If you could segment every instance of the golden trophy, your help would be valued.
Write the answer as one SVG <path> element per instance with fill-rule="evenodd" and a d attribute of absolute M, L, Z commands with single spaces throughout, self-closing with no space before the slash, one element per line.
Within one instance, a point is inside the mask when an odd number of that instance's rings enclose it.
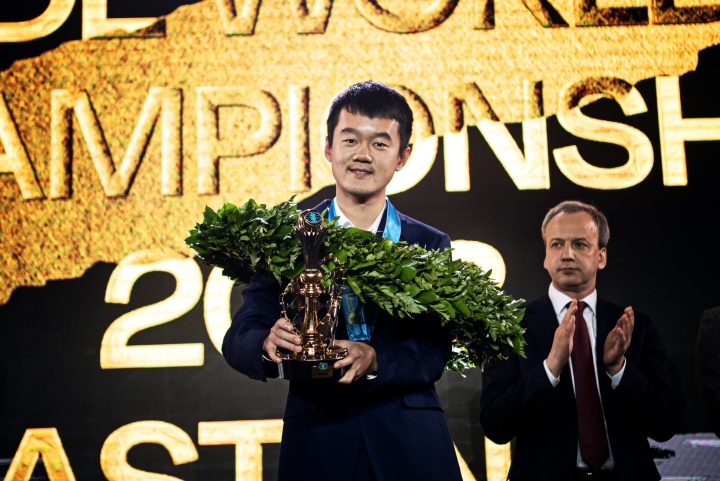
<path fill-rule="evenodd" d="M 295 331 L 301 339 L 302 350 L 298 352 L 278 348 L 277 354 L 283 359 L 279 367 L 279 376 L 285 379 L 306 380 L 315 379 L 338 380 L 344 374 L 345 368 L 337 369 L 333 367 L 334 362 L 347 356 L 347 349 L 334 346 L 338 321 L 340 300 L 345 279 L 342 267 L 333 254 L 329 254 L 321 259 L 318 259 L 325 232 L 322 215 L 316 211 L 306 209 L 300 213 L 297 224 L 293 228 L 300 241 L 306 269 L 291 281 L 281 295 L 280 303 L 283 316 L 292 324 Z M 321 266 L 331 262 L 334 266 L 325 274 Z M 327 287 L 323 289 L 323 277 L 328 278 Z"/>

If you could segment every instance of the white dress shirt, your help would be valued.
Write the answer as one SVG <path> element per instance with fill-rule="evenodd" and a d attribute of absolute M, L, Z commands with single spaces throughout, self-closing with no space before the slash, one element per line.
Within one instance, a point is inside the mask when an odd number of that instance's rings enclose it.
<path fill-rule="evenodd" d="M 335 199 L 335 212 L 338 217 L 338 224 L 345 228 L 355 227 L 353 224 L 342 211 Z M 387 206 L 386 202 L 382 210 L 371 226 L 367 230 L 375 234 L 376 234 L 378 230 Z"/>
<path fill-rule="evenodd" d="M 597 367 L 597 356 L 596 347 L 597 325 L 596 309 L 597 305 L 597 292 L 595 289 L 591 294 L 580 300 L 587 304 L 583 312 L 583 317 L 587 324 L 588 332 L 595 371 L 596 386 L 599 392 L 599 385 Z M 549 288 L 548 294 L 560 325 L 568 308 L 568 305 L 573 299 L 557 289 L 551 284 Z M 606 372 L 606 374 L 611 380 L 611 385 L 612 389 L 616 388 L 622 378 L 626 365 L 624 361 L 622 368 L 616 375 L 612 376 Z M 548 378 L 554 387 L 560 382 L 560 379 L 555 377 L 549 370 L 546 359 L 543 363 Z M 612 469 L 614 466 L 614 458 L 608 441 L 609 458 L 601 469 Z M 578 443 L 577 462 L 577 468 L 587 469 L 588 465 L 582 460 Z M 607 424 L 603 412 L 603 417 L 607 434 Z M 570 371 L 572 376 L 572 363 L 569 361 Z M 574 390 L 574 377 L 572 377 L 573 387 Z"/>

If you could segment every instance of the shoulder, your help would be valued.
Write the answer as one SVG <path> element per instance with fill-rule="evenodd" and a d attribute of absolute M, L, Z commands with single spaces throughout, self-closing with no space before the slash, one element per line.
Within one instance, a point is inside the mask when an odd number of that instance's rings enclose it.
<path fill-rule="evenodd" d="M 547 294 L 543 294 L 543 295 L 533 300 L 526 301 L 520 306 L 528 312 L 537 312 L 549 309 L 552 309 L 552 302 Z"/>
<path fill-rule="evenodd" d="M 408 242 L 425 246 L 428 249 L 444 249 L 450 247 L 450 239 L 449 235 L 431 226 L 399 212 L 398 213 L 401 223 L 402 238 Z"/>
<path fill-rule="evenodd" d="M 526 328 L 529 321 L 545 316 L 551 316 L 554 318 L 555 315 L 551 300 L 547 294 L 543 294 L 543 295 L 533 300 L 524 302 L 520 307 L 526 310 L 524 316 L 522 323 Z"/>

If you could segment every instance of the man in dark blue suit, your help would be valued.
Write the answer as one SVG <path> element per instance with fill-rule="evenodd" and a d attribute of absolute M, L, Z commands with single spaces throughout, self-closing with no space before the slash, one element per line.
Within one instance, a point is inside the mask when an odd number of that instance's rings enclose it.
<path fill-rule="evenodd" d="M 352 313 L 344 301 L 335 345 L 348 349 L 347 357 L 334 363 L 334 368 L 346 368 L 340 381 L 290 381 L 280 452 L 279 479 L 300 481 L 379 480 L 459 481 L 462 477 L 454 447 L 434 385 L 440 378 L 451 353 L 451 337 L 435 318 L 420 315 L 412 319 L 397 319 L 369 304 Z M 329 218 L 339 217 L 340 224 L 374 231 L 376 235 L 423 246 L 427 249 L 445 249 L 451 245 L 446 234 L 397 212 L 385 194 L 387 185 L 409 158 L 412 127 L 412 112 L 402 95 L 387 86 L 371 81 L 351 86 L 334 100 L 329 114 L 325 152 L 336 182 L 336 197 L 319 204 L 314 210 L 328 213 Z M 278 376 L 278 348 L 301 351 L 300 340 L 287 320 L 281 317 L 278 301 L 281 287 L 270 273 L 258 272 L 243 292 L 243 303 L 224 339 L 223 354 L 232 367 L 254 379 L 264 380 Z"/>
<path fill-rule="evenodd" d="M 597 271 L 606 267 L 609 232 L 606 217 L 592 205 L 566 200 L 548 212 L 541 227 L 546 251 L 544 265 L 552 280 L 548 293 L 527 304 L 523 324 L 526 329 L 526 358 L 513 356 L 506 360 L 488 363 L 484 368 L 481 401 L 481 423 L 487 437 L 500 444 L 515 440 L 508 480 L 562 481 L 589 480 L 606 481 L 655 481 L 660 479 L 647 438 L 664 441 L 675 435 L 678 419 L 677 400 L 671 386 L 664 347 L 656 327 L 650 318 L 627 307 L 622 307 L 599 298 L 596 289 Z"/>

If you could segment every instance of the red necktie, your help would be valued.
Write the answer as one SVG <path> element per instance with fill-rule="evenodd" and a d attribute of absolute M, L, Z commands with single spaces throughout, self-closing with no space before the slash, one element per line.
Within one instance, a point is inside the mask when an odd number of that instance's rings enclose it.
<path fill-rule="evenodd" d="M 601 404 L 596 381 L 590 342 L 587 326 L 583 316 L 583 311 L 586 306 L 585 302 L 578 302 L 578 309 L 575 315 L 575 328 L 573 342 L 573 350 L 571 355 L 578 415 L 580 452 L 583 459 L 591 468 L 598 469 L 603 465 L 608 458 L 609 454 Z"/>

